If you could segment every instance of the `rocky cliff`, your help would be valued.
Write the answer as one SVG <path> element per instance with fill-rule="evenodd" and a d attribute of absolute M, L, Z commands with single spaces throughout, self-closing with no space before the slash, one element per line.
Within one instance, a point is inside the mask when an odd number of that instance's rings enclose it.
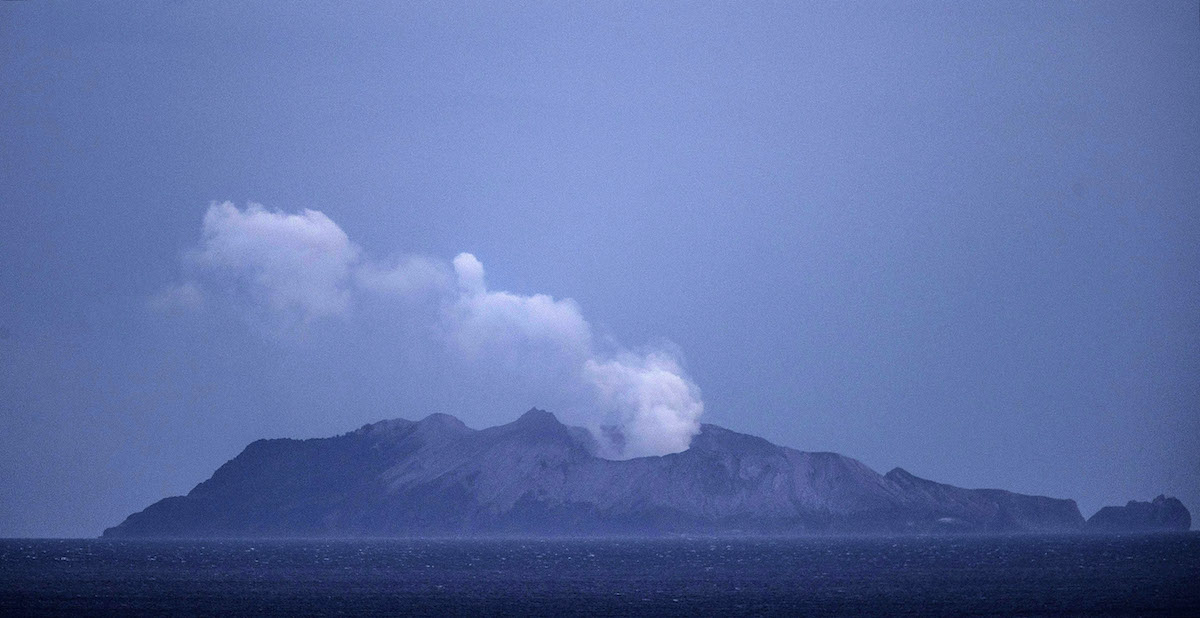
<path fill-rule="evenodd" d="M 1107 506 L 1102 508 L 1087 521 L 1087 530 L 1097 532 L 1142 532 L 1165 531 L 1186 531 L 1190 529 L 1191 523 L 1190 513 L 1178 499 L 1160 495 L 1151 502 L 1129 501 L 1124 507 L 1116 506 Z"/>

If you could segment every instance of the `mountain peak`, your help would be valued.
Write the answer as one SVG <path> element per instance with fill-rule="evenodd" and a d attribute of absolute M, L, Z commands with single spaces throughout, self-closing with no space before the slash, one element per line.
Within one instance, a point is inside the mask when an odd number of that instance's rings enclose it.
<path fill-rule="evenodd" d="M 699 451 L 722 451 L 772 453 L 780 448 L 763 438 L 737 432 L 713 424 L 702 424 L 700 432 L 692 438 L 689 448 Z"/>
<path fill-rule="evenodd" d="M 419 428 L 428 429 L 442 430 L 461 431 L 470 429 L 461 420 L 454 416 L 443 413 L 432 413 L 416 423 Z"/>
<path fill-rule="evenodd" d="M 524 425 L 535 425 L 562 426 L 562 424 L 553 413 L 533 407 L 528 411 L 521 415 L 514 423 Z"/>

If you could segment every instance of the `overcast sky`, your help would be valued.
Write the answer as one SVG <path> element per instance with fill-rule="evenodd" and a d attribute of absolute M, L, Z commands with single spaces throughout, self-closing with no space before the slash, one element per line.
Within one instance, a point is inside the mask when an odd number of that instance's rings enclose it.
<path fill-rule="evenodd" d="M 255 438 L 329 436 L 381 419 L 450 412 L 476 428 L 508 421 L 536 404 L 580 424 L 619 424 L 635 438 L 618 457 L 681 449 L 698 421 L 714 423 L 800 449 L 839 451 L 884 472 L 897 465 L 939 482 L 1075 498 L 1086 517 L 1103 505 L 1173 493 L 1194 511 L 1200 507 L 1200 16 L 1196 2 L 944 3 L 316 3 L 312 4 L 0 2 L 0 536 L 93 536 L 161 497 L 185 493 Z"/>

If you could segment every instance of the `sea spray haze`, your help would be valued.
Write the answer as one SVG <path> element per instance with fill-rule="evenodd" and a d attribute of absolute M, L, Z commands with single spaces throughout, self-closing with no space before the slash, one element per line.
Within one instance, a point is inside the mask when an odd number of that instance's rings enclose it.
<path fill-rule="evenodd" d="M 598 338 L 576 302 L 543 294 L 525 295 L 487 288 L 483 264 L 471 253 L 461 253 L 448 263 L 426 256 L 407 256 L 389 261 L 370 258 L 326 215 L 312 209 L 290 214 L 251 203 L 243 210 L 228 202 L 212 204 L 204 216 L 200 244 L 184 256 L 184 278 L 152 296 L 152 307 L 204 311 L 208 306 L 234 307 L 267 333 L 283 336 L 322 320 L 349 319 L 367 295 L 391 299 L 389 319 L 422 325 L 424 332 L 440 335 L 447 353 L 456 354 L 474 370 L 500 368 L 509 380 L 532 383 L 568 404 L 564 410 L 569 420 L 590 430 L 605 455 L 616 459 L 683 452 L 699 429 L 704 407 L 699 390 L 683 369 L 678 348 L 669 344 L 629 349 L 608 338 Z M 388 343 L 400 347 L 412 344 L 398 339 Z"/>

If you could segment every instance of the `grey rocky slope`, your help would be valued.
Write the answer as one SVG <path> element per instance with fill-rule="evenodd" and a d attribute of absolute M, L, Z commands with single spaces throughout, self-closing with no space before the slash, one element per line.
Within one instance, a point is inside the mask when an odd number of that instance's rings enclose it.
<path fill-rule="evenodd" d="M 510 424 L 474 431 L 452 416 L 436 414 L 417 422 L 402 420 L 382 421 L 335 438 L 257 440 L 186 495 L 163 499 L 104 532 L 104 537 L 280 537 L 496 534 L 555 535 L 698 533 L 836 534 L 948 531 L 1028 532 L 1080 530 L 1085 523 L 1074 501 L 1023 495 L 1000 490 L 964 489 L 920 479 L 898 468 L 882 476 L 856 460 L 833 453 L 803 452 L 706 424 L 686 452 L 618 461 L 596 457 L 588 431 L 563 425 L 550 413 L 534 409 Z"/>

